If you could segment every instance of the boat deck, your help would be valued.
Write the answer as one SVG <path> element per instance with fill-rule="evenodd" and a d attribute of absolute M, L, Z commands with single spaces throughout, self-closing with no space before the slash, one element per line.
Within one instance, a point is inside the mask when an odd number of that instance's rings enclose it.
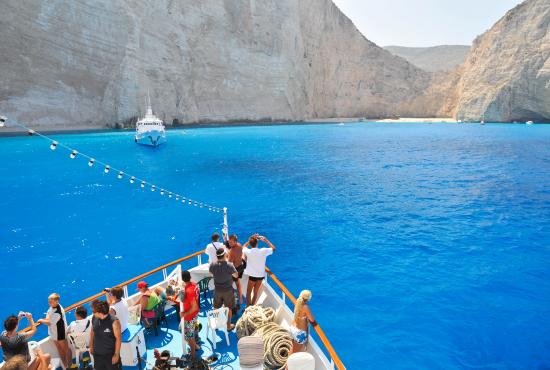
<path fill-rule="evenodd" d="M 206 312 L 212 309 L 211 303 L 211 299 L 205 299 L 201 294 L 201 310 L 198 317 L 199 322 L 203 325 L 199 334 L 201 341 L 201 348 L 196 355 L 206 359 L 215 354 L 219 359 L 210 365 L 216 368 L 231 369 L 240 369 L 238 357 L 237 345 L 238 339 L 234 329 L 229 335 L 230 345 L 227 346 L 224 333 L 220 331 L 217 332 L 216 339 L 216 350 L 214 350 L 211 335 L 207 339 L 207 327 Z M 179 320 L 173 307 L 166 311 L 168 325 L 163 321 L 158 329 L 158 336 L 155 336 L 153 329 L 145 331 L 145 337 L 147 352 L 146 358 L 148 369 L 152 368 L 155 360 L 153 352 L 155 348 L 160 351 L 169 350 L 171 355 L 175 357 L 181 355 L 182 351 L 182 335 L 179 329 Z M 242 312 L 242 309 L 237 316 L 238 318 Z M 231 321 L 235 323 L 236 319 Z"/>

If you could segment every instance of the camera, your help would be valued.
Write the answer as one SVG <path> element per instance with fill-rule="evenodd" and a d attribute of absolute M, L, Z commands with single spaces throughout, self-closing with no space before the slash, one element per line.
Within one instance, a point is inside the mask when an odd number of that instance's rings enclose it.
<path fill-rule="evenodd" d="M 28 312 L 20 311 L 19 310 L 18 317 L 20 318 L 24 317 L 29 314 Z"/>
<path fill-rule="evenodd" d="M 109 288 L 104 288 L 103 291 L 107 293 L 110 293 L 111 291 L 111 289 Z"/>

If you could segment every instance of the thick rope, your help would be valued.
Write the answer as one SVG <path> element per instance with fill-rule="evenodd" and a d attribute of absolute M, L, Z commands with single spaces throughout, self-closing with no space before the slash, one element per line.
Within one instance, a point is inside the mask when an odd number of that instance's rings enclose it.
<path fill-rule="evenodd" d="M 281 369 L 285 367 L 292 345 L 292 340 L 289 332 L 274 322 L 275 314 L 275 309 L 268 307 L 264 307 L 256 305 L 247 307 L 238 321 L 236 327 L 237 337 L 240 338 L 252 335 L 261 337 L 264 343 L 264 359 L 266 367 Z"/>
<path fill-rule="evenodd" d="M 256 330 L 253 335 L 263 338 L 264 344 L 264 361 L 267 366 L 271 368 L 284 369 L 288 359 L 292 346 L 292 340 L 288 331 L 277 324 L 273 322 L 264 325 Z"/>
<path fill-rule="evenodd" d="M 274 321 L 275 313 L 274 309 L 269 307 L 263 307 L 258 305 L 254 305 L 246 308 L 241 317 L 237 322 L 236 327 L 236 332 L 239 339 L 245 336 L 249 336 L 253 334 L 257 329 L 267 323 Z"/>

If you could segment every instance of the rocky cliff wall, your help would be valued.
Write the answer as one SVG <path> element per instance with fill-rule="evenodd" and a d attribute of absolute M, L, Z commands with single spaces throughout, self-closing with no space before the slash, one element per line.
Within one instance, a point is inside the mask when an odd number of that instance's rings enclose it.
<path fill-rule="evenodd" d="M 511 121 L 550 121 L 550 0 L 527 0 L 510 11 L 488 31 L 476 39 L 463 66 L 462 76 L 457 86 L 457 96 L 455 112 L 457 118 L 462 120 Z"/>
<path fill-rule="evenodd" d="M 421 111 L 410 102 L 430 85 L 430 75 L 368 41 L 330 0 L 98 0 L 94 1 L 66 0 L 3 0 L 0 16 L 0 110 L 10 117 L 35 125 L 81 124 L 102 126 L 131 119 L 143 112 L 145 97 L 149 89 L 154 110 L 169 124 L 175 119 L 181 122 L 248 120 L 298 120 L 323 117 L 346 116 L 417 115 Z"/>
<path fill-rule="evenodd" d="M 452 70 L 463 64 L 471 46 L 461 45 L 439 45 L 441 46 L 425 47 L 384 46 L 384 48 L 392 53 L 405 59 L 414 65 L 426 71 L 433 72 L 439 72 Z"/>

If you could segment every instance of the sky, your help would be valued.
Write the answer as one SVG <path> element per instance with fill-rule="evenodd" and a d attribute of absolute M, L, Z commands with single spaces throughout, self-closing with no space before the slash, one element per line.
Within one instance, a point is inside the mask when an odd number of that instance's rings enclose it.
<path fill-rule="evenodd" d="M 487 30 L 510 9 L 523 1 L 521 0 L 333 0 L 336 4 L 354 23 L 359 30 L 370 40 L 381 46 L 397 45 L 402 46 L 428 46 L 457 44 L 462 45 L 470 45 L 475 38 Z"/>

